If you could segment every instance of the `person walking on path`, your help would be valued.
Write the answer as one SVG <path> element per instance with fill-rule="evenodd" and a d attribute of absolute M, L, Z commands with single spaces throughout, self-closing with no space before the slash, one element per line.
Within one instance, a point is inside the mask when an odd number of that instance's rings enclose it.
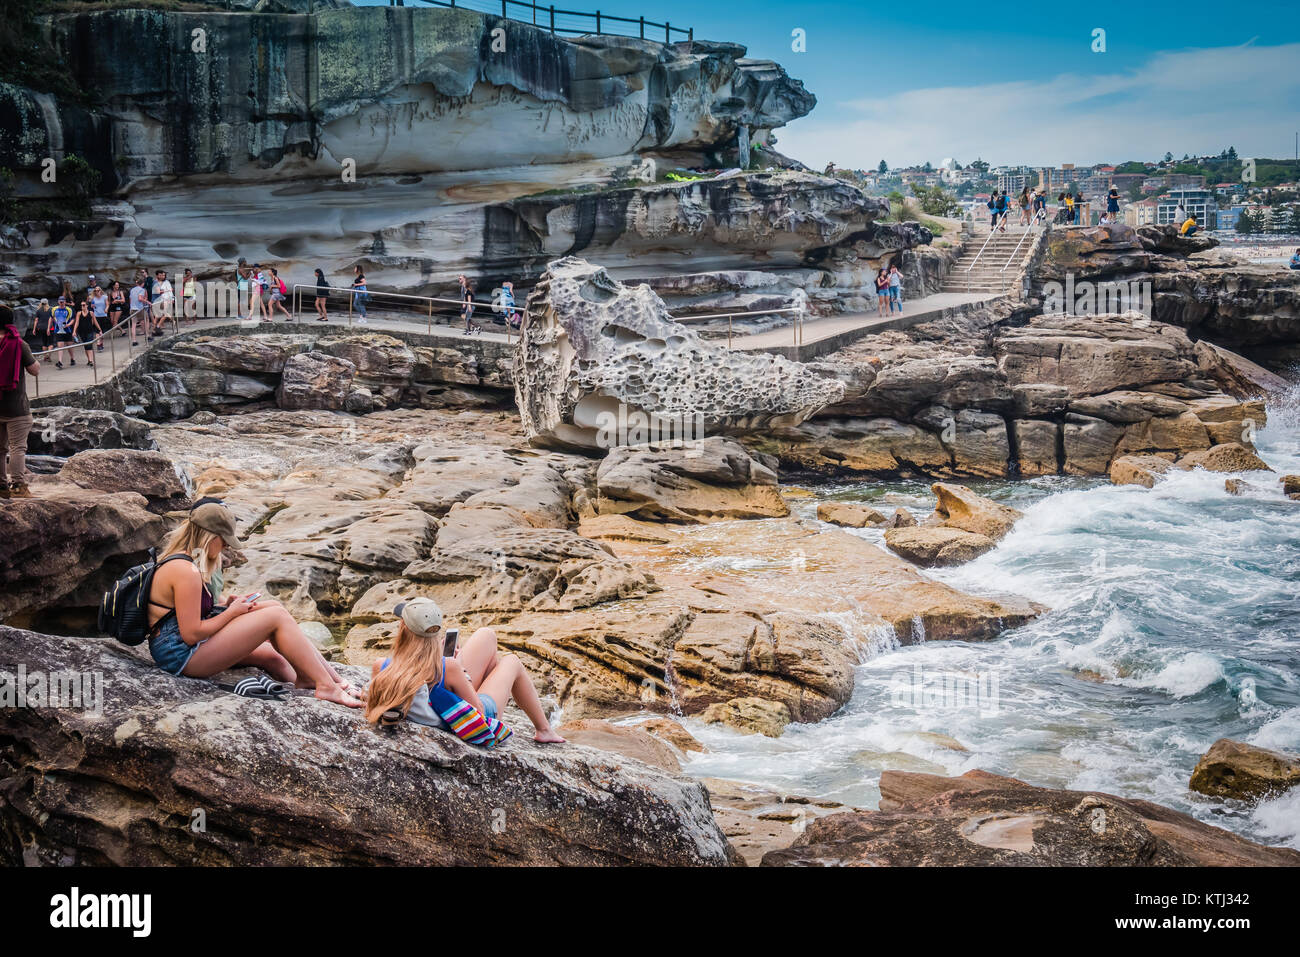
<path fill-rule="evenodd" d="M 359 313 L 358 323 L 367 324 L 367 303 L 368 297 L 366 279 L 362 269 L 359 265 L 354 267 L 354 279 L 351 284 L 353 304 Z"/>
<path fill-rule="evenodd" d="M 39 375 L 40 366 L 28 344 L 22 339 L 15 324 L 12 307 L 0 304 L 0 499 L 31 497 L 26 466 L 28 439 L 33 420 L 27 395 L 25 375 Z"/>
<path fill-rule="evenodd" d="M 108 328 L 109 297 L 100 286 L 95 286 L 90 297 L 90 303 L 96 327 L 101 330 Z M 103 352 L 102 334 L 96 337 L 96 348 L 98 352 Z"/>
<path fill-rule="evenodd" d="M 329 289 L 329 284 L 321 268 L 316 268 L 315 273 L 316 284 L 315 303 L 315 308 L 318 315 L 318 321 L 328 322 L 327 304 Z"/>
<path fill-rule="evenodd" d="M 266 315 L 262 296 L 264 287 L 264 278 L 260 264 L 253 264 L 250 275 L 249 284 L 250 311 L 245 321 L 251 323 L 256 313 L 262 322 L 271 322 L 272 320 Z"/>
<path fill-rule="evenodd" d="M 121 283 L 115 280 L 108 291 L 109 304 L 108 309 L 109 329 L 115 328 L 120 324 L 126 313 L 126 296 L 121 287 Z"/>
<path fill-rule="evenodd" d="M 463 273 L 457 278 L 460 285 L 460 298 L 463 303 L 461 313 L 464 323 L 464 335 L 468 336 L 474 333 L 482 333 L 482 328 L 472 320 L 474 309 L 474 286 Z"/>
<path fill-rule="evenodd" d="M 987 203 L 990 215 L 990 234 L 997 228 L 997 211 L 999 191 L 995 188 Z"/>
<path fill-rule="evenodd" d="M 89 303 L 83 300 L 73 318 L 72 331 L 73 341 L 80 342 L 84 348 L 86 365 L 94 367 L 94 353 L 96 340 L 102 332 L 102 328 L 90 309 Z"/>
<path fill-rule="evenodd" d="M 287 287 L 285 283 L 278 275 L 278 271 L 273 267 L 268 267 L 269 275 L 267 280 L 270 291 L 270 305 L 268 309 L 268 314 L 273 320 L 274 316 L 274 310 L 278 308 L 285 317 L 285 321 L 289 321 L 293 318 L 284 305 L 287 295 Z"/>
<path fill-rule="evenodd" d="M 129 297 L 130 327 L 132 346 L 138 346 L 137 323 L 142 324 L 147 339 L 152 340 L 150 312 L 151 308 L 146 289 L 142 278 L 137 276 L 135 283 L 131 289 Z"/>
<path fill-rule="evenodd" d="M 197 323 L 198 315 L 197 292 L 197 283 L 192 269 L 185 268 L 181 282 L 182 304 L 182 316 L 192 323 Z"/>
<path fill-rule="evenodd" d="M 889 290 L 890 314 L 896 309 L 901 314 L 902 310 L 902 275 L 896 263 L 892 263 L 889 270 Z"/>
<path fill-rule="evenodd" d="M 1120 194 L 1114 183 L 1110 184 L 1107 196 L 1107 214 L 1109 222 L 1112 224 L 1118 223 L 1119 207 Z"/>
<path fill-rule="evenodd" d="M 47 299 L 42 298 L 36 310 L 28 342 L 35 351 L 42 351 L 48 348 L 52 342 L 50 330 L 50 323 L 52 315 L 52 310 Z"/>
<path fill-rule="evenodd" d="M 160 336 L 167 320 L 171 317 L 175 306 L 175 296 L 173 288 L 164 270 L 160 269 L 156 271 L 153 289 L 153 306 L 154 336 Z"/>
<path fill-rule="evenodd" d="M 1018 206 L 1020 210 L 1020 217 L 1019 224 L 1027 226 L 1030 222 L 1030 210 L 1031 198 L 1028 186 L 1025 186 L 1018 198 Z"/>
<path fill-rule="evenodd" d="M 56 307 L 52 312 L 49 330 L 49 334 L 54 340 L 56 349 L 73 343 L 73 312 L 64 297 L 60 296 Z M 63 365 L 61 357 L 63 353 L 55 351 L 56 364 L 56 368 L 62 369 Z M 75 366 L 75 349 L 68 350 L 70 365 Z"/>

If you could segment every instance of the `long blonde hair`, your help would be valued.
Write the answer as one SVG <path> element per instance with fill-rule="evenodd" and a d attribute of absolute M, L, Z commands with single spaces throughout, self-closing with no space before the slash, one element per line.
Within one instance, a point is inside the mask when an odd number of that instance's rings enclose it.
<path fill-rule="evenodd" d="M 213 539 L 220 537 L 215 533 L 202 528 L 187 519 L 180 524 L 167 538 L 158 554 L 159 559 L 178 553 L 188 555 L 197 565 L 204 583 L 210 579 L 220 556 L 214 561 L 209 555 L 208 549 Z"/>
<path fill-rule="evenodd" d="M 409 709 L 421 685 L 438 682 L 442 674 L 444 642 L 440 631 L 428 638 L 417 635 L 400 622 L 390 662 L 370 683 L 367 694 L 365 718 L 375 724 L 387 710 L 400 710 L 404 716 Z"/>

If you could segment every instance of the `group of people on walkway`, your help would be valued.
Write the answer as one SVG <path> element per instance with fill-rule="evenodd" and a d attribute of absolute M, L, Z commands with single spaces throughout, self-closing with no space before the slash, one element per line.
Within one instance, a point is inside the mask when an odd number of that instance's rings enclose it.
<path fill-rule="evenodd" d="M 84 350 L 86 364 L 94 366 L 95 353 L 104 351 L 103 335 L 124 322 L 128 322 L 133 345 L 138 345 L 140 329 L 148 340 L 161 333 L 165 324 L 178 316 L 191 319 L 197 316 L 196 282 L 192 270 L 186 269 L 179 280 L 180 296 L 165 270 L 159 268 L 151 275 L 141 267 L 136 272 L 129 290 L 119 280 L 101 281 L 93 274 L 88 275 L 84 291 L 75 292 L 70 281 L 65 281 L 61 292 L 52 305 L 48 297 L 40 300 L 26 334 L 27 344 L 37 352 L 55 351 L 55 366 L 62 369 L 65 356 L 74 367 L 78 345 Z"/>

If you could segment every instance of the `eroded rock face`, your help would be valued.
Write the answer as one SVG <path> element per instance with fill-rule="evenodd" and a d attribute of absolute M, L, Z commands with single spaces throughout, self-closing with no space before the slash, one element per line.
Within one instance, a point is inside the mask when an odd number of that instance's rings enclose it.
<path fill-rule="evenodd" d="M 814 820 L 789 848 L 766 853 L 762 864 L 769 866 L 991 866 L 1195 866 L 1300 865 L 1300 852 L 1260 845 L 1157 804 L 1108 794 L 1035 787 L 1015 779 L 977 770 L 955 777 L 888 770 L 882 774 L 880 810 L 834 814 Z"/>
<path fill-rule="evenodd" d="M 639 761 L 576 745 L 546 748 L 521 733 L 492 751 L 467 746 L 450 734 L 407 724 L 388 732 L 366 724 L 357 712 L 302 696 L 266 703 L 224 693 L 205 683 L 174 678 L 110 640 L 50 637 L 0 626 L 0 646 L 6 662 L 24 662 L 30 671 L 103 675 L 102 711 L 67 708 L 10 708 L 0 734 L 0 771 L 14 785 L 0 801 L 0 856 L 7 864 L 150 865 L 304 865 L 382 863 L 410 865 L 540 864 L 595 865 L 632 864 L 727 865 L 738 859 L 713 820 L 704 785 L 663 772 Z M 194 807 L 220 808 L 221 825 L 197 833 L 188 826 Z M 509 827 L 492 827 L 493 808 L 503 809 Z"/>
<path fill-rule="evenodd" d="M 127 567 L 145 559 L 148 548 L 159 544 L 170 523 L 150 509 L 146 497 L 134 491 L 104 492 L 42 477 L 33 487 L 34 498 L 8 500 L 0 510 L 0 542 L 5 542 L 0 563 L 0 619 L 13 620 L 60 606 L 67 609 L 97 607 L 102 594 Z"/>
<path fill-rule="evenodd" d="M 824 380 L 801 365 L 773 356 L 740 354 L 701 340 L 693 330 L 673 320 L 658 297 L 647 286 L 627 287 L 609 277 L 605 270 L 573 257 L 553 262 L 529 299 L 527 324 L 519 346 L 515 387 L 521 418 L 529 439 L 541 445 L 594 449 L 664 439 L 698 439 L 705 435 L 796 425 L 844 393 L 839 383 Z"/>
<path fill-rule="evenodd" d="M 1130 227 L 1117 225 L 1053 232 L 1042 261 L 1031 276 L 1032 296 L 1063 295 L 1072 276 L 1074 284 L 1128 283 L 1149 284 L 1151 315 L 1155 320 L 1187 329 L 1198 337 L 1243 353 L 1280 371 L 1300 357 L 1300 275 L 1274 267 L 1234 261 L 1230 255 L 1203 255 L 1217 243 L 1210 236 L 1178 237 L 1173 226 Z"/>
<path fill-rule="evenodd" d="M 188 479 L 167 456 L 159 452 L 122 449 L 90 449 L 73 455 L 58 473 L 58 481 L 74 484 L 82 488 L 107 492 L 138 492 L 147 500 L 150 510 L 162 513 L 189 506 Z"/>
<path fill-rule="evenodd" d="M 752 449 L 777 456 L 783 465 L 831 474 L 857 473 L 987 477 L 1108 474 L 1112 461 L 1130 455 L 1182 456 L 1228 442 L 1246 443 L 1267 418 L 1261 397 L 1278 384 L 1275 377 L 1223 349 L 1192 342 L 1184 331 L 1135 313 L 1081 316 L 1052 314 L 1017 317 L 1004 305 L 970 313 L 960 328 L 938 323 L 870 336 L 811 366 L 819 374 L 838 379 L 845 387 L 844 397 L 795 426 L 777 426 L 744 439 Z"/>

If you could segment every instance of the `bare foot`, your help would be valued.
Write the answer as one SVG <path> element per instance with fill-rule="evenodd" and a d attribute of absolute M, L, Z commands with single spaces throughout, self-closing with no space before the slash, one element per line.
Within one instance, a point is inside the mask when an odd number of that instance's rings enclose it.
<path fill-rule="evenodd" d="M 549 729 L 537 731 L 533 740 L 538 743 L 566 743 L 566 739 L 562 737 L 553 730 Z"/>
<path fill-rule="evenodd" d="M 341 704 L 351 708 L 358 708 L 362 706 L 362 702 L 335 684 L 325 689 L 317 688 L 315 695 L 317 699 Z"/>

